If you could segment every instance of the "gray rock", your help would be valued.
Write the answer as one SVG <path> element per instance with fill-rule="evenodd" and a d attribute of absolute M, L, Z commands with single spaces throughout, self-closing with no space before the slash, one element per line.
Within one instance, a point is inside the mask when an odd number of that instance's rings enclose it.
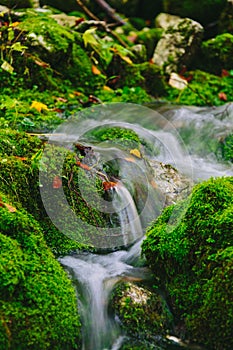
<path fill-rule="evenodd" d="M 168 26 L 158 43 L 155 49 L 152 61 L 159 66 L 164 68 L 166 73 L 177 72 L 184 66 L 190 64 L 196 53 L 200 45 L 203 34 L 203 28 L 201 24 L 188 18 L 181 18 L 172 16 L 171 21 L 172 24 Z M 160 23 L 162 22 L 160 19 Z"/>
<path fill-rule="evenodd" d="M 160 13 L 155 19 L 155 26 L 162 29 L 166 30 L 171 26 L 173 26 L 177 24 L 177 21 L 180 21 L 181 18 L 177 16 L 166 13 Z"/>

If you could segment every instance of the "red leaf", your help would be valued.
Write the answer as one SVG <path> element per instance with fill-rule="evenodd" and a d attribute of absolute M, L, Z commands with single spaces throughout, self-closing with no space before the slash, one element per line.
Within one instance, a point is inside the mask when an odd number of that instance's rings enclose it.
<path fill-rule="evenodd" d="M 110 182 L 104 181 L 103 183 L 103 187 L 105 191 L 106 191 L 116 186 L 117 184 L 117 182 L 113 182 L 109 181 Z"/>
<path fill-rule="evenodd" d="M 227 101 L 227 95 L 223 92 L 219 92 L 218 96 L 220 100 L 225 101 Z"/>
<path fill-rule="evenodd" d="M 227 70 L 223 69 L 222 68 L 221 75 L 222 77 L 226 77 L 230 75 L 230 74 Z"/>
<path fill-rule="evenodd" d="M 55 176 L 53 180 L 53 184 L 52 185 L 54 189 L 58 189 L 62 187 L 62 180 L 59 176 Z"/>

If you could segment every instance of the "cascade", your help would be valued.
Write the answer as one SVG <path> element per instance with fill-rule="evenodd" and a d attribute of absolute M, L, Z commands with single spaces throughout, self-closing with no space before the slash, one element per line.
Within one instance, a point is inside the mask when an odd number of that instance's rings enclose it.
<path fill-rule="evenodd" d="M 76 253 L 59 259 L 61 263 L 71 276 L 77 289 L 78 301 L 83 327 L 83 341 L 82 350 L 120 350 L 126 336 L 121 331 L 119 321 L 111 314 L 109 306 L 109 298 L 112 291 L 117 284 L 129 276 L 142 279 L 146 278 L 144 268 L 135 267 L 135 262 L 140 261 L 140 246 L 145 230 L 149 223 L 159 215 L 164 206 L 165 198 L 163 190 L 153 187 L 152 176 L 146 159 L 134 158 L 134 164 L 124 161 L 129 158 L 129 154 L 123 149 L 114 144 L 89 140 L 87 135 L 91 130 L 104 126 L 118 126 L 134 130 L 147 143 L 142 146 L 145 158 L 172 165 L 195 182 L 207 179 L 211 176 L 224 176 L 233 174 L 232 164 L 219 159 L 215 152 L 218 141 L 229 130 L 233 131 L 233 104 L 213 109 L 209 108 L 164 108 L 156 112 L 151 109 L 130 104 L 124 105 L 114 104 L 109 106 L 100 106 L 89 111 L 83 111 L 79 117 L 72 119 L 57 129 L 49 141 L 58 142 L 66 148 L 77 142 L 90 145 L 98 159 L 99 166 L 103 168 L 103 164 L 112 160 L 116 161 L 119 168 L 119 177 L 116 181 L 116 185 L 108 190 L 112 201 L 108 205 L 109 212 L 117 223 L 115 228 L 105 228 L 104 234 L 109 236 L 113 246 L 108 244 L 104 247 L 105 241 L 95 242 L 97 248 L 113 248 L 118 250 L 102 254 L 86 253 Z"/>

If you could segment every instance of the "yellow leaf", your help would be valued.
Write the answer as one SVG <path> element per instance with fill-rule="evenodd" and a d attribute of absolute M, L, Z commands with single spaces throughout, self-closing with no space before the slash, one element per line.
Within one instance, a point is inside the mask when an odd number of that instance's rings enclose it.
<path fill-rule="evenodd" d="M 1 68 L 11 74 L 13 73 L 14 69 L 7 61 L 3 61 L 2 66 L 1 64 Z"/>
<path fill-rule="evenodd" d="M 103 90 L 111 92 L 114 91 L 108 86 L 104 85 L 103 88 Z"/>
<path fill-rule="evenodd" d="M 42 103 L 37 101 L 33 101 L 30 107 L 35 109 L 39 112 L 41 112 L 43 110 L 48 110 L 48 109 L 47 105 L 46 105 Z"/>
<path fill-rule="evenodd" d="M 119 55 L 122 59 L 123 60 L 129 64 L 132 64 L 133 63 L 131 59 L 129 57 L 121 55 Z"/>
<path fill-rule="evenodd" d="M 139 150 L 137 149 L 132 149 L 131 151 L 130 149 L 130 154 L 131 154 L 137 157 L 137 158 L 141 158 L 141 154 Z"/>

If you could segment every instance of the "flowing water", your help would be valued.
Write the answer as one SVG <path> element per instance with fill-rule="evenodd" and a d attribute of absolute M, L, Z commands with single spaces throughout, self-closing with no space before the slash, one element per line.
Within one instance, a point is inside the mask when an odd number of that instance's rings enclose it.
<path fill-rule="evenodd" d="M 141 158 L 134 159 L 134 167 L 124 159 L 129 159 L 129 154 L 123 149 L 115 144 L 97 143 L 93 140 L 88 139 L 91 130 L 104 126 L 119 126 L 132 129 L 145 141 L 142 149 L 146 157 L 172 165 L 195 182 L 207 179 L 211 176 L 222 176 L 233 175 L 232 164 L 222 161 L 218 150 L 219 140 L 229 133 L 233 131 L 233 104 L 217 108 L 181 108 L 173 109 L 169 107 L 157 109 L 156 112 L 150 109 L 129 104 L 125 105 L 117 104 L 109 107 L 101 106 L 84 113 L 81 117 L 62 126 L 53 137 L 53 142 L 58 140 L 63 144 L 69 145 L 75 142 L 85 143 L 92 146 L 102 170 L 105 162 L 116 160 L 119 171 L 118 185 L 110 190 L 112 198 L 111 209 L 117 216 L 119 225 L 117 231 L 122 239 L 117 251 L 102 254 L 84 253 L 77 253 L 60 259 L 61 263 L 69 273 L 76 287 L 83 328 L 83 341 L 82 350 L 120 350 L 125 340 L 125 336 L 121 331 L 119 320 L 110 312 L 109 299 L 112 291 L 116 284 L 128 278 L 145 279 L 149 276 L 144 267 L 139 267 L 140 257 L 140 247 L 145 228 L 151 220 L 158 216 L 164 206 L 164 197 L 162 189 L 154 189 L 151 185 L 151 176 L 148 164 Z M 117 249 L 117 244 L 113 242 L 113 247 Z"/>

